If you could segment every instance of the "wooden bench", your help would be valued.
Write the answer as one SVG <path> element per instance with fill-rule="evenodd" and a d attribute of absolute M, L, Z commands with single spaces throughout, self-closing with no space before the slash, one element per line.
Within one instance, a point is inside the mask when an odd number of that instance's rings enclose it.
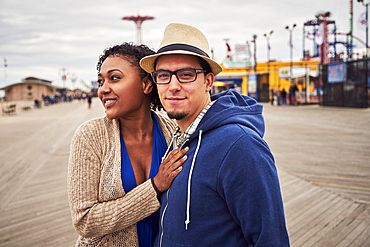
<path fill-rule="evenodd" d="M 8 115 L 15 115 L 16 113 L 16 104 L 12 104 L 5 108 L 2 108 L 2 110 L 3 114 Z"/>
<path fill-rule="evenodd" d="M 26 106 L 21 108 L 23 109 L 21 110 L 26 111 L 30 111 L 32 108 L 30 106 Z"/>

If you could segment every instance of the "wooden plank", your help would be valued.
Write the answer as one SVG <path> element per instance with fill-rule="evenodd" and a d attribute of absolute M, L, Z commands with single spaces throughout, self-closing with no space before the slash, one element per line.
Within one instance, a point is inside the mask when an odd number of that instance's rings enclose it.
<path fill-rule="evenodd" d="M 357 217 L 356 220 L 358 220 L 360 223 L 354 230 L 347 235 L 345 239 L 338 244 L 338 247 L 357 246 L 362 246 L 369 237 L 370 235 L 370 209 L 366 209 L 361 215 L 361 217 Z"/>
<path fill-rule="evenodd" d="M 347 235 L 349 231 L 353 230 L 359 223 L 355 219 L 360 215 L 366 210 L 366 206 L 362 205 L 359 205 L 352 213 L 343 218 L 343 219 L 339 224 L 334 227 L 332 231 L 331 231 L 313 245 L 311 246 L 315 247 L 326 246 L 330 247 L 334 247 L 338 245 Z"/>
<path fill-rule="evenodd" d="M 355 205 L 349 201 L 346 201 L 346 203 L 339 203 L 329 206 L 326 212 L 321 215 L 313 220 L 298 232 L 296 233 L 296 237 L 293 236 L 294 240 L 294 246 L 311 246 L 315 243 L 316 239 L 320 238 L 325 235 L 332 230 L 332 226 L 334 226 L 344 219 L 342 215 L 347 211 L 354 210 L 357 205 Z"/>
<path fill-rule="evenodd" d="M 297 231 L 302 227 L 307 225 L 314 218 L 321 214 L 323 210 L 326 210 L 328 205 L 332 205 L 332 203 L 338 201 L 338 197 L 337 199 L 335 195 L 331 195 L 326 197 L 319 201 L 319 202 L 308 209 L 303 211 L 302 212 L 299 216 L 290 221 L 289 228 L 290 226 L 290 236 L 292 236 L 293 237 L 295 232 Z"/>

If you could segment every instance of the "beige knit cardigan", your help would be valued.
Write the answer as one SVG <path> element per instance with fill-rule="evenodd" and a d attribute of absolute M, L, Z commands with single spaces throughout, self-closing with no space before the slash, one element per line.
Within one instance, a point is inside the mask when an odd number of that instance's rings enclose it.
<path fill-rule="evenodd" d="M 121 173 L 121 153 L 119 121 L 102 117 L 84 122 L 76 131 L 71 142 L 68 172 L 68 190 L 69 202 L 73 224 L 79 235 L 76 246 L 138 246 L 136 222 L 140 221 L 159 209 L 160 205 L 154 189 L 149 179 L 126 194 L 122 186 Z M 168 146 L 176 124 L 167 118 L 155 113 L 161 129 Z"/>

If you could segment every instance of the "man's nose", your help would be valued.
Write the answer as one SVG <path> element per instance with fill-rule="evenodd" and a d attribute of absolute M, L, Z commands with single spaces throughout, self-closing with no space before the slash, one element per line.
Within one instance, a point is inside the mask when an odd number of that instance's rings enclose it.
<path fill-rule="evenodd" d="M 178 80 L 176 75 L 174 73 L 171 77 L 171 79 L 169 83 L 169 90 L 171 91 L 175 91 L 180 89 L 181 88 L 181 84 Z"/>

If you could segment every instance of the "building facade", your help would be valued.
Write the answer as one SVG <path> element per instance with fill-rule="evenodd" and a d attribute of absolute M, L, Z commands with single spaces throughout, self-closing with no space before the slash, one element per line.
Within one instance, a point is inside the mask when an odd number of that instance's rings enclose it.
<path fill-rule="evenodd" d="M 255 98 L 260 102 L 268 102 L 275 96 L 272 96 L 284 88 L 287 92 L 293 84 L 297 86 L 302 95 L 305 97 L 304 101 L 310 100 L 315 93 L 317 88 L 317 74 L 319 61 L 314 61 L 284 62 L 272 61 L 268 63 L 259 63 L 255 66 L 240 68 L 229 68 L 222 63 L 223 70 L 215 79 L 218 83 L 214 90 L 215 93 L 231 88 L 234 88 L 241 93 Z"/>
<path fill-rule="evenodd" d="M 42 100 L 44 96 L 52 96 L 60 88 L 51 85 L 51 81 L 46 80 L 33 77 L 27 77 L 20 82 L 8 85 L 0 89 L 5 91 L 5 101 L 33 100 L 37 99 Z"/>

